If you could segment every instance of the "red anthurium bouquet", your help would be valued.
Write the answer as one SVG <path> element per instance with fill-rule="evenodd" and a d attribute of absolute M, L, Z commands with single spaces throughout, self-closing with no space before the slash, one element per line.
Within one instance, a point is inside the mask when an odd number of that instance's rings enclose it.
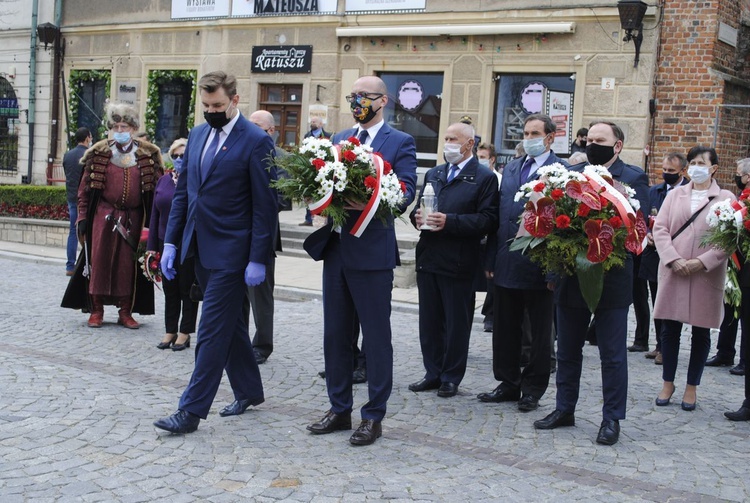
<path fill-rule="evenodd" d="M 612 179 L 606 168 L 599 166 L 587 166 L 583 173 L 568 170 L 560 164 L 556 163 L 539 169 L 540 178 L 521 186 L 515 197 L 516 201 L 528 199 L 521 217 L 521 229 L 509 248 L 526 254 L 546 272 L 561 275 L 577 274 L 583 296 L 592 312 L 596 309 L 602 292 L 604 272 L 624 264 L 627 252 L 640 254 L 647 229 L 646 222 L 640 211 L 634 190 Z"/>

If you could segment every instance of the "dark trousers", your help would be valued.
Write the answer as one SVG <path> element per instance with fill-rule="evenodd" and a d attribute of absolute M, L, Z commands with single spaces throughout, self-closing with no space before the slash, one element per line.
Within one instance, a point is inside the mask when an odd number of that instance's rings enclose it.
<path fill-rule="evenodd" d="M 744 364 L 746 361 L 744 356 L 747 343 L 746 342 L 745 331 L 750 329 L 750 312 L 745 315 L 745 311 L 750 311 L 750 303 L 750 299 L 745 300 L 746 290 L 749 297 L 750 295 L 750 288 L 742 288 L 743 302 L 742 300 L 740 319 L 735 318 L 734 313 L 734 308 L 727 304 L 724 305 L 725 311 L 723 320 L 720 329 L 717 342 L 717 353 L 720 357 L 733 360 L 737 351 L 735 350 L 738 327 L 741 325 L 742 331 L 740 342 L 740 364 Z"/>
<path fill-rule="evenodd" d="M 189 383 L 180 400 L 179 408 L 185 410 L 205 419 L 210 409 L 225 370 L 236 400 L 250 400 L 255 403 L 260 403 L 264 397 L 263 388 L 260 374 L 254 355 L 248 332 L 247 317 L 243 316 L 242 305 L 246 298 L 246 286 L 244 280 L 244 270 L 208 270 L 201 265 L 200 258 L 196 257 L 196 275 L 204 293 L 202 311 L 195 354 L 195 367 Z"/>
<path fill-rule="evenodd" d="M 661 352 L 661 340 L 662 320 L 654 318 L 655 335 L 656 343 L 656 351 Z M 658 283 L 654 281 L 648 281 L 648 287 L 649 287 L 652 305 L 654 305 L 658 289 Z"/>
<path fill-rule="evenodd" d="M 524 394 L 531 395 L 538 399 L 542 397 L 549 385 L 553 318 L 554 309 L 552 292 L 548 290 L 529 290 L 511 289 L 495 286 L 494 293 L 494 307 L 495 317 L 493 327 L 493 371 L 495 379 L 502 383 L 503 388 L 514 391 L 519 390 Z M 531 337 L 531 348 L 529 360 L 526 366 L 521 371 L 522 344 L 524 332 L 523 327 L 527 312 Z"/>
<path fill-rule="evenodd" d="M 182 263 L 175 262 L 176 278 L 170 281 L 163 277 L 162 285 L 165 301 L 165 332 L 171 334 L 179 332 L 186 334 L 191 334 L 195 332 L 196 321 L 198 312 L 198 303 L 190 300 L 190 290 L 195 280 L 195 266 L 194 257 L 189 257 Z M 159 240 L 160 251 L 163 251 L 163 241 Z"/>
<path fill-rule="evenodd" d="M 353 327 L 358 316 L 367 354 L 368 372 L 368 402 L 361 407 L 361 419 L 381 420 L 385 416 L 387 401 L 391 394 L 393 377 L 393 355 L 390 320 L 393 270 L 353 270 L 345 268 L 341 258 L 340 241 L 338 236 L 332 236 L 326 251 L 323 272 L 324 347 L 326 382 L 332 412 L 339 414 L 351 411 L 353 407 L 352 378 L 354 360 L 353 343 Z"/>
<path fill-rule="evenodd" d="M 609 309 L 597 309 L 594 316 L 596 332 L 601 363 L 601 375 L 604 401 L 602 411 L 604 420 L 619 420 L 625 418 L 626 408 L 628 375 L 627 362 L 627 319 L 629 307 Z M 578 400 L 583 357 L 582 352 L 591 315 L 588 309 L 565 307 L 557 305 L 557 367 L 556 382 L 557 388 L 556 409 L 573 414 Z"/>
<path fill-rule="evenodd" d="M 417 278 L 419 305 L 419 335 L 426 380 L 438 380 L 445 383 L 460 384 L 465 374 L 468 354 L 474 303 L 474 278 L 458 278 L 426 272 L 417 272 Z"/>
<path fill-rule="evenodd" d="M 68 201 L 69 217 L 70 223 L 66 249 L 66 254 L 67 258 L 66 265 L 66 271 L 73 271 L 75 267 L 78 244 L 78 241 L 75 222 L 76 222 L 78 214 L 76 201 Z"/>
<path fill-rule="evenodd" d="M 674 382 L 678 360 L 682 323 L 674 320 L 662 320 L 662 345 L 663 367 L 663 380 L 667 382 Z M 687 380 L 688 385 L 699 385 L 710 348 L 710 328 L 692 326 L 691 349 L 688 367 Z"/>
<path fill-rule="evenodd" d="M 636 325 L 634 339 L 634 344 L 646 347 L 648 347 L 651 315 L 650 314 L 648 284 L 647 280 L 641 279 L 634 273 L 633 284 L 633 307 L 636 320 Z"/>
<path fill-rule="evenodd" d="M 275 264 L 275 258 L 272 258 L 270 262 L 266 265 L 266 278 L 261 284 L 252 287 L 248 287 L 247 294 L 256 330 L 252 342 L 254 349 L 262 355 L 268 357 L 273 351 L 274 311 Z"/>

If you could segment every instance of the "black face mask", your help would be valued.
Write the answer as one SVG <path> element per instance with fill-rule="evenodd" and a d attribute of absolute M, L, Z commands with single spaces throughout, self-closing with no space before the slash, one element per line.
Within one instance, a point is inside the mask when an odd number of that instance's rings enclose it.
<path fill-rule="evenodd" d="M 372 106 L 368 107 L 361 107 L 356 101 L 351 103 L 350 107 L 354 118 L 358 123 L 362 124 L 366 124 L 370 122 L 376 115 L 380 108 L 376 110 L 373 109 Z"/>
<path fill-rule="evenodd" d="M 670 185 L 675 185 L 678 181 L 680 178 L 680 174 L 678 173 L 662 173 L 662 176 L 665 182 Z"/>
<path fill-rule="evenodd" d="M 747 184 L 742 182 L 742 178 L 744 177 L 737 175 L 735 175 L 734 179 L 737 186 L 740 190 L 744 190 Z"/>
<path fill-rule="evenodd" d="M 217 129 L 221 129 L 226 125 L 232 120 L 226 115 L 232 105 L 230 104 L 225 111 L 217 112 L 204 112 L 204 118 L 211 127 Z"/>
<path fill-rule="evenodd" d="M 586 145 L 586 153 L 589 165 L 604 165 L 612 159 L 615 155 L 614 146 L 599 145 L 595 143 L 591 143 Z"/>

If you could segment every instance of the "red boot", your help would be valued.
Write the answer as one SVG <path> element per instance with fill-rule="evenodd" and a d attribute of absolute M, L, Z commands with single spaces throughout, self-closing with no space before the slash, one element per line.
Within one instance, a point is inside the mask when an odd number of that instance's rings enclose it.
<path fill-rule="evenodd" d="M 103 303 L 101 297 L 97 296 L 92 296 L 92 310 L 88 322 L 88 326 L 94 328 L 100 328 L 103 323 Z"/>
<path fill-rule="evenodd" d="M 139 323 L 134 320 L 131 313 L 131 302 L 130 297 L 122 299 L 118 302 L 119 311 L 118 324 L 123 326 L 129 329 L 137 329 L 140 327 Z"/>

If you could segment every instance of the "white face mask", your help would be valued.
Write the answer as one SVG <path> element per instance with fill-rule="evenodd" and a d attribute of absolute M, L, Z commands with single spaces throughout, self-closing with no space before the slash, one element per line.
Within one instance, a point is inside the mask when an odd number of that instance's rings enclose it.
<path fill-rule="evenodd" d="M 444 144 L 444 149 L 443 153 L 445 159 L 448 163 L 455 164 L 459 163 L 462 159 L 463 155 L 461 152 L 463 145 L 448 143 Z"/>
<path fill-rule="evenodd" d="M 527 139 L 523 139 L 523 146 L 525 151 L 529 156 L 534 157 L 538 156 L 542 154 L 546 151 L 546 147 L 544 143 L 545 136 L 541 138 Z"/>
<path fill-rule="evenodd" d="M 478 158 L 478 163 L 481 165 L 489 168 L 490 166 L 490 160 L 485 158 Z"/>
<path fill-rule="evenodd" d="M 710 167 L 698 165 L 690 165 L 688 168 L 688 174 L 691 179 L 696 183 L 701 184 L 705 182 L 710 179 L 711 175 L 710 171 Z"/>

